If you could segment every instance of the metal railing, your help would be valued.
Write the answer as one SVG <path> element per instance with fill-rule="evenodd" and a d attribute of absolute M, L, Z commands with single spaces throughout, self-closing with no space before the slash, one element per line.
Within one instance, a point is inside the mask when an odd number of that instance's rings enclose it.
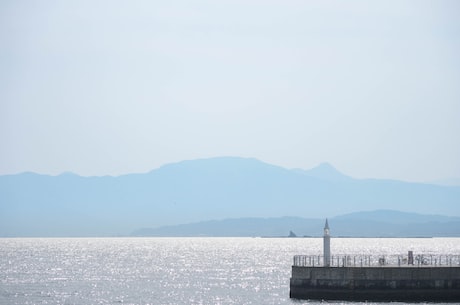
<path fill-rule="evenodd" d="M 329 267 L 405 267 L 409 266 L 420 267 L 460 267 L 460 255 L 432 254 L 421 254 L 419 255 L 379 255 L 331 255 L 329 263 Z M 325 266 L 324 261 L 324 256 L 320 255 L 294 255 L 293 265 L 300 267 L 321 267 Z"/>

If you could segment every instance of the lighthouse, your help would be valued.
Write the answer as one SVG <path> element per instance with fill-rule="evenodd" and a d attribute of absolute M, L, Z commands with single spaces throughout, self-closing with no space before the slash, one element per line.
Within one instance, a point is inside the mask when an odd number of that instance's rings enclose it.
<path fill-rule="evenodd" d="M 331 260 L 330 241 L 330 232 L 327 218 L 326 220 L 324 229 L 323 242 L 323 248 L 324 262 L 324 266 L 329 268 Z"/>

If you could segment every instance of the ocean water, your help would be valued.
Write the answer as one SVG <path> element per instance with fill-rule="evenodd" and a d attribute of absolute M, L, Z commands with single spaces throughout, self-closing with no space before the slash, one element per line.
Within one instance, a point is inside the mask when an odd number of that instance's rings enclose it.
<path fill-rule="evenodd" d="M 0 304 L 10 305 L 41 304 L 244 304 L 327 304 L 327 302 L 289 300 L 289 281 L 293 256 L 299 254 L 320 255 L 322 251 L 322 238 L 106 238 L 0 238 Z M 379 255 L 403 254 L 410 250 L 417 254 L 460 254 L 460 238 L 371 239 L 347 238 L 332 238 L 331 249 L 333 254 L 356 254 Z M 335 304 L 360 304 L 352 302 L 331 302 Z"/>

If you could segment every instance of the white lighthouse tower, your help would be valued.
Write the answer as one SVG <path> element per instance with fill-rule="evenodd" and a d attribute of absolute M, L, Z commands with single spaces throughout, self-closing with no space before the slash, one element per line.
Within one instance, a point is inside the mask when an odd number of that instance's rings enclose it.
<path fill-rule="evenodd" d="M 323 249 L 324 261 L 324 265 L 325 267 L 329 267 L 331 262 L 330 240 L 330 232 L 327 218 L 326 220 L 324 229 L 323 242 Z"/>

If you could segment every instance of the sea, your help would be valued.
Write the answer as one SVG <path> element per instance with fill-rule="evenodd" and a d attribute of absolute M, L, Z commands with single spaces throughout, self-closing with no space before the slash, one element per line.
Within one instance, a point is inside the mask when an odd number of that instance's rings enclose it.
<path fill-rule="evenodd" d="M 355 302 L 329 302 L 294 300 L 289 298 L 289 282 L 294 255 L 322 255 L 322 238 L 203 238 L 0 238 L 0 305 L 51 304 L 77 304 L 81 305 L 106 304 L 255 304 L 259 305 L 274 304 L 362 304 Z M 460 238 L 331 238 L 331 254 L 370 255 L 384 255 L 403 254 L 410 250 L 417 254 L 460 254 Z"/>

